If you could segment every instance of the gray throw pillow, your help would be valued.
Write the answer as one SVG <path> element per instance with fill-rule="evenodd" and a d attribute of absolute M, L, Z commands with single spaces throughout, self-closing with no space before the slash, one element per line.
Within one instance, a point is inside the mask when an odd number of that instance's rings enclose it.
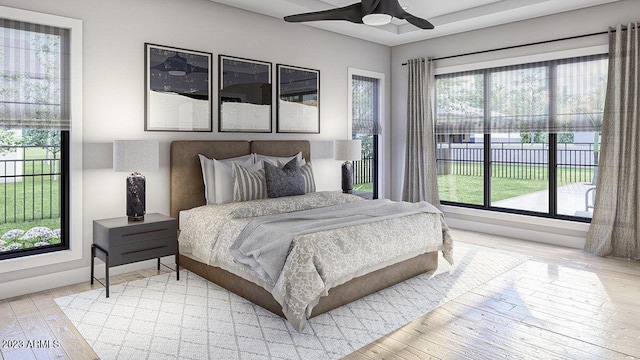
<path fill-rule="evenodd" d="M 266 181 L 267 196 L 270 198 L 276 198 L 285 196 L 304 195 L 304 181 L 300 171 L 297 158 L 294 158 L 281 168 L 273 165 L 268 162 L 264 162 L 265 177 Z"/>

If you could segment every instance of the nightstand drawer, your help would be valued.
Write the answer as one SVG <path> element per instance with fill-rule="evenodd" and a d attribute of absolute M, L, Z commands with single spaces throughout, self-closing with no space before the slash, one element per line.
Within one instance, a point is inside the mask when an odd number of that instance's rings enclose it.
<path fill-rule="evenodd" d="M 173 238 L 167 237 L 169 238 L 159 239 L 157 238 L 152 240 L 136 242 L 112 247 L 109 255 L 110 257 L 110 266 L 114 266 L 150 259 L 157 258 L 174 254 L 177 252 L 177 243 L 174 236 Z"/>
<path fill-rule="evenodd" d="M 171 237 L 176 237 L 177 231 L 176 222 L 162 222 L 164 223 L 159 223 L 139 225 L 132 227 L 115 228 L 110 230 L 110 245 L 111 247 L 129 244 L 132 242 L 141 242 L 155 239 Z"/>

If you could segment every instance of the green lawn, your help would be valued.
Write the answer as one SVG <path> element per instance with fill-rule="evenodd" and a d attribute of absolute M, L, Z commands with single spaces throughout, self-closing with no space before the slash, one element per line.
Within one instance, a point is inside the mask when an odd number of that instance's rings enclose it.
<path fill-rule="evenodd" d="M 369 182 L 371 183 L 354 184 L 353 186 L 353 190 L 357 191 L 368 192 L 373 192 L 373 183 Z"/>
<path fill-rule="evenodd" d="M 512 166 L 495 164 L 491 172 L 497 176 L 492 177 L 491 185 L 493 202 L 548 189 L 547 167 L 540 166 L 536 167 Z M 483 176 L 461 175 L 439 175 L 438 180 L 440 200 L 472 204 L 483 205 L 484 193 Z M 558 168 L 559 186 L 575 182 L 590 182 L 593 176 L 593 169 L 570 169 Z M 459 167 L 467 167 L 467 169 L 457 169 L 464 173 L 475 174 L 482 173 L 481 164 L 455 164 Z M 354 184 L 354 190 L 366 192 L 373 192 L 373 183 L 364 183 L 362 184 Z M 517 179 L 507 178 L 511 176 L 526 177 L 530 179 Z M 477 168 L 472 169 L 473 165 Z"/>
<path fill-rule="evenodd" d="M 46 227 L 50 229 L 56 229 L 60 228 L 60 217 L 52 219 L 40 219 L 35 221 L 2 223 L 0 225 L 0 236 L 11 230 L 20 229 L 26 231 L 34 227 Z"/>
<path fill-rule="evenodd" d="M 498 201 L 514 197 L 548 189 L 547 168 L 542 166 L 536 167 L 511 166 L 507 167 L 503 165 L 495 165 L 491 173 L 506 176 L 513 174 L 525 174 L 534 179 L 516 179 L 493 176 L 491 180 L 491 198 L 492 202 Z M 438 181 L 440 200 L 482 205 L 484 191 L 483 176 L 459 175 L 438 175 Z M 570 169 L 558 168 L 558 187 L 575 182 L 590 182 L 593 176 L 593 169 Z"/>

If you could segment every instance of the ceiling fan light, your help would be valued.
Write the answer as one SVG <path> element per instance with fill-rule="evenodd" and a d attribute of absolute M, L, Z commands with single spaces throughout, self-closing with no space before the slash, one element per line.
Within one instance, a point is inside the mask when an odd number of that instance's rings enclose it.
<path fill-rule="evenodd" d="M 168 73 L 169 75 L 176 76 L 182 76 L 186 75 L 186 72 L 182 70 L 169 70 Z"/>
<path fill-rule="evenodd" d="M 371 14 L 365 15 L 362 19 L 363 23 L 367 25 L 374 26 L 378 26 L 385 25 L 390 23 L 393 17 L 391 15 L 380 13 L 376 13 L 378 14 Z"/>

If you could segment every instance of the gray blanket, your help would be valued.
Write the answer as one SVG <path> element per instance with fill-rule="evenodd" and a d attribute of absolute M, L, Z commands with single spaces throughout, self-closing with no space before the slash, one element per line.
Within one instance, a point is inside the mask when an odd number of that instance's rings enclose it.
<path fill-rule="evenodd" d="M 302 211 L 260 217 L 247 224 L 236 240 L 230 248 L 231 254 L 237 262 L 251 269 L 257 273 L 271 280 L 275 283 L 278 279 L 283 268 L 293 240 L 296 236 L 349 226 L 353 226 L 425 212 L 430 213 L 441 213 L 437 208 L 425 202 L 413 203 L 395 202 L 385 199 L 349 203 Z"/>

